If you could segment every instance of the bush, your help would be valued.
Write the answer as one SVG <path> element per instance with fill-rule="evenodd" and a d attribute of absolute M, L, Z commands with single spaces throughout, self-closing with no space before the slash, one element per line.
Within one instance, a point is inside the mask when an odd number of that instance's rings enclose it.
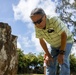
<path fill-rule="evenodd" d="M 76 72 L 76 58 L 73 53 L 71 56 L 70 54 L 70 66 L 71 72 Z"/>

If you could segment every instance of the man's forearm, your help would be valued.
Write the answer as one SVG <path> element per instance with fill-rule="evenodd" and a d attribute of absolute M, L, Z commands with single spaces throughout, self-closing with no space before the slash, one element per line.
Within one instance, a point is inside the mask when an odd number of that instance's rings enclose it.
<path fill-rule="evenodd" d="M 41 45 L 46 54 L 50 57 L 50 53 L 49 52 L 46 44 L 44 40 L 43 39 L 39 39 Z"/>

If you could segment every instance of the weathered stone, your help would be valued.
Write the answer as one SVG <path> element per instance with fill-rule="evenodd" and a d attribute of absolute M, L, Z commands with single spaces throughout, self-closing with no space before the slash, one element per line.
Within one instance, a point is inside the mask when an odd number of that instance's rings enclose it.
<path fill-rule="evenodd" d="M 11 27 L 6 23 L 4 23 L 0 22 L 0 75 L 16 75 L 17 71 L 18 60 L 17 49 L 17 36 L 13 35 L 11 35 Z"/>

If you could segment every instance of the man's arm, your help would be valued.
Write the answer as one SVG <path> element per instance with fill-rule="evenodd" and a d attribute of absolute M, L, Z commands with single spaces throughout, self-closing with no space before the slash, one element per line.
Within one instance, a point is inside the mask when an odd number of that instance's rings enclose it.
<path fill-rule="evenodd" d="M 66 31 L 62 32 L 61 37 L 61 45 L 60 50 L 65 50 L 67 38 L 67 36 L 65 32 Z"/>
<path fill-rule="evenodd" d="M 48 57 L 51 57 L 51 55 L 48 50 L 47 46 L 45 42 L 41 37 L 39 40 L 42 47 Z"/>
<path fill-rule="evenodd" d="M 65 32 L 62 32 L 61 37 L 61 45 L 60 50 L 66 51 L 65 50 L 67 38 L 67 36 Z M 60 54 L 58 56 L 58 60 L 59 64 L 63 64 L 64 60 L 64 53 L 60 52 Z"/>

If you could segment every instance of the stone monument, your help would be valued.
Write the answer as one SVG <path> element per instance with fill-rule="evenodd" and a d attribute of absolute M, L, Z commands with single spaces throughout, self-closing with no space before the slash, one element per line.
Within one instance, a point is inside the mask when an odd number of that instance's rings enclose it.
<path fill-rule="evenodd" d="M 17 52 L 17 36 L 11 34 L 11 26 L 10 26 L 6 23 L 4 23 L 0 22 L 0 75 L 16 75 L 17 73 L 18 57 Z"/>

